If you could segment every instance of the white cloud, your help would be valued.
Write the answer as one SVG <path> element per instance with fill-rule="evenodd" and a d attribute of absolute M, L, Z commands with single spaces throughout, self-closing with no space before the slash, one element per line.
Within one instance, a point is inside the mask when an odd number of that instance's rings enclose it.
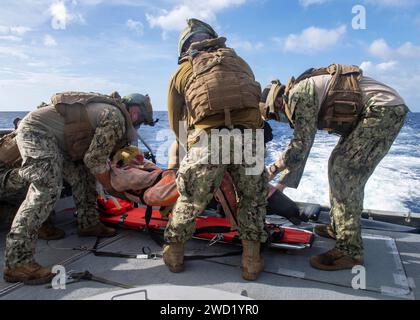
<path fill-rule="evenodd" d="M 51 16 L 51 27 L 56 30 L 65 30 L 70 22 L 77 22 L 84 23 L 85 21 L 83 17 L 80 13 L 70 13 L 64 1 L 56 1 L 49 6 L 49 12 Z M 73 2 L 72 5 L 77 7 L 78 3 L 77 2 Z"/>
<path fill-rule="evenodd" d="M 43 44 L 47 47 L 52 47 L 57 46 L 57 41 L 50 35 L 45 35 L 43 40 Z"/>
<path fill-rule="evenodd" d="M 30 29 L 32 28 L 21 26 L 12 26 L 11 28 L 10 26 L 10 31 L 12 34 L 16 34 L 20 36 L 22 36 L 26 33 L 32 30 Z"/>
<path fill-rule="evenodd" d="M 376 40 L 369 46 L 368 51 L 372 56 L 378 57 L 384 60 L 395 58 L 420 58 L 420 46 L 417 46 L 410 42 L 407 42 L 395 49 L 391 48 L 385 40 L 381 38 Z"/>
<path fill-rule="evenodd" d="M 369 4 L 384 7 L 407 7 L 412 6 L 418 4 L 416 1 L 418 0 L 365 0 L 366 3 Z"/>
<path fill-rule="evenodd" d="M 396 50 L 398 54 L 402 56 L 402 57 L 411 58 L 420 58 L 420 46 L 413 45 L 411 42 L 406 42 L 400 47 Z"/>
<path fill-rule="evenodd" d="M 38 27 L 49 20 L 50 16 L 48 9 L 51 4 L 52 0 L 18 0 L 20 1 L 12 0 L 1 0 L 0 21 L 0 25 L 13 26 L 23 26 L 34 29 Z M 17 31 L 21 31 L 18 28 Z"/>
<path fill-rule="evenodd" d="M 7 35 L 3 36 L 0 36 L 0 40 L 7 41 L 19 42 L 22 41 L 22 38 L 11 35 Z"/>
<path fill-rule="evenodd" d="M 178 0 L 176 5 L 171 10 L 162 10 L 158 15 L 145 14 L 151 28 L 160 27 L 164 32 L 169 31 L 179 31 L 186 27 L 186 19 L 193 18 L 197 18 L 209 22 L 214 22 L 216 19 L 216 14 L 222 10 L 234 6 L 238 6 L 244 4 L 247 0 L 214 0 L 207 2 L 199 2 L 192 0 Z"/>
<path fill-rule="evenodd" d="M 306 8 L 307 7 L 312 5 L 316 5 L 323 4 L 331 0 L 299 0 L 300 5 L 301 5 Z"/>
<path fill-rule="evenodd" d="M 22 26 L 6 26 L 0 25 L 0 34 L 12 35 L 21 37 L 22 36 L 28 32 L 31 31 L 31 28 Z"/>
<path fill-rule="evenodd" d="M 23 108 L 23 110 L 33 110 L 42 101 L 48 101 L 54 93 L 68 90 L 81 91 L 87 91 L 107 93 L 117 90 L 126 92 L 133 91 L 133 87 L 114 81 L 110 78 L 90 76 L 79 74 L 67 74 L 44 72 L 31 72 L 15 70 L 5 70 L 0 67 L 0 88 L 6 93 L 0 96 L 0 106 L 7 106 L 8 110 L 13 110 L 16 108 Z"/>
<path fill-rule="evenodd" d="M 299 34 L 290 34 L 284 42 L 284 50 L 287 51 L 299 52 L 312 51 L 321 51 L 329 48 L 333 46 L 339 42 L 346 32 L 346 27 L 347 26 L 343 25 L 335 29 L 325 29 L 314 27 L 310 27 L 304 30 Z"/>
<path fill-rule="evenodd" d="M 51 24 L 52 28 L 57 30 L 60 29 L 66 29 L 67 23 L 69 19 L 67 9 L 64 2 L 63 1 L 59 1 L 52 4 L 51 3 L 50 10 L 49 8 L 52 18 Z"/>
<path fill-rule="evenodd" d="M 264 43 L 260 42 L 255 43 L 248 41 L 244 40 L 246 41 L 237 41 L 239 42 L 233 41 L 231 42 L 230 46 L 235 49 L 248 51 L 250 52 L 258 50 L 262 50 L 264 47 L 265 46 Z"/>
<path fill-rule="evenodd" d="M 0 46 L 0 57 L 3 56 L 9 58 L 11 57 L 20 59 L 25 60 L 29 59 L 29 56 L 23 52 L 20 48 L 16 47 L 14 47 Z"/>
<path fill-rule="evenodd" d="M 27 27 L 21 26 L 8 26 L 0 25 L 0 41 L 3 41 L 18 42 L 22 41 L 22 37 L 23 35 L 31 30 L 32 29 Z"/>
<path fill-rule="evenodd" d="M 143 35 L 144 33 L 144 26 L 142 22 L 129 19 L 126 23 L 127 28 L 134 31 L 139 35 Z"/>
<path fill-rule="evenodd" d="M 382 63 L 376 64 L 370 61 L 364 61 L 360 66 L 363 70 L 365 74 L 375 74 L 387 72 L 395 70 L 399 63 L 396 61 L 390 61 Z"/>
<path fill-rule="evenodd" d="M 117 5 L 122 6 L 144 7 L 149 7 L 151 1 L 145 0 L 71 0 L 72 4 L 75 5 L 95 6 L 105 4 Z"/>
<path fill-rule="evenodd" d="M 409 7 L 418 4 L 417 0 L 364 0 L 364 4 L 372 5 L 380 7 Z M 331 1 L 333 0 L 299 0 L 299 4 L 304 7 L 308 7 L 312 5 L 320 5 Z"/>
<path fill-rule="evenodd" d="M 392 54 L 392 50 L 384 39 L 377 39 L 370 45 L 368 49 L 369 53 L 375 56 L 385 59 L 389 58 Z"/>

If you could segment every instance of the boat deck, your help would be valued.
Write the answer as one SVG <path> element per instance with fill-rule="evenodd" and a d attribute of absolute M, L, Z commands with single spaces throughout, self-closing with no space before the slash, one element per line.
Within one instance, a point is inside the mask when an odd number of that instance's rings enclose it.
<path fill-rule="evenodd" d="M 259 300 L 313 300 L 398 299 L 420 299 L 420 289 L 415 286 L 420 283 L 420 235 L 405 233 L 365 230 L 364 235 L 365 250 L 366 290 L 356 290 L 352 288 L 352 282 L 358 282 L 351 270 L 332 272 L 323 272 L 311 268 L 308 261 L 309 257 L 333 247 L 333 242 L 317 237 L 312 248 L 288 252 L 269 250 L 264 251 L 265 269 L 256 282 L 243 281 L 240 274 L 240 256 L 192 261 L 187 261 L 185 273 L 171 274 L 161 259 L 151 260 L 104 257 L 98 257 L 88 251 L 74 250 L 72 248 L 93 248 L 96 238 L 78 238 L 76 220 L 71 213 L 60 212 L 55 216 L 56 224 L 66 230 L 66 238 L 58 241 L 38 241 L 36 258 L 39 263 L 46 265 L 64 265 L 67 271 L 82 271 L 89 270 L 92 274 L 135 287 L 135 291 L 146 289 L 149 299 L 237 299 L 246 297 Z M 65 289 L 49 289 L 44 286 L 28 286 L 21 284 L 9 284 L 0 279 L 0 299 L 95 299 L 99 294 L 101 299 L 110 299 L 120 292 L 121 288 L 92 281 L 84 281 L 67 285 Z M 117 236 L 101 242 L 100 249 L 115 252 L 121 251 L 142 254 L 142 247 L 150 247 L 153 252 L 159 252 L 161 248 L 146 234 L 139 231 L 121 229 Z M 216 244 L 210 247 L 206 241 L 191 240 L 188 245 L 186 254 L 206 255 L 228 252 L 239 248 L 226 244 Z M 0 233 L 1 248 L 0 262 L 3 266 L 6 229 Z M 206 293 L 203 288 L 213 289 Z"/>

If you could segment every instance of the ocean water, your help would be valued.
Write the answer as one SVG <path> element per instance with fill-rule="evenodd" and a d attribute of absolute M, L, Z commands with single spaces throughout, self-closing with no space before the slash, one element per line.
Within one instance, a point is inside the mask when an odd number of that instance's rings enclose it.
<path fill-rule="evenodd" d="M 383 159 L 366 185 L 364 208 L 370 209 L 406 212 L 410 211 L 420 213 L 420 113 L 410 113 L 404 127 L 387 156 Z M 328 192 L 328 178 L 327 174 L 328 160 L 331 152 L 338 141 L 338 137 L 319 131 L 306 166 L 305 173 L 298 189 L 286 189 L 285 193 L 296 201 L 319 203 L 325 205 L 329 205 Z M 155 112 L 155 116 L 160 119 L 155 127 L 142 127 L 139 132 L 144 139 L 151 147 L 157 156 L 158 164 L 165 168 L 167 161 L 167 151 L 174 138 L 170 129 L 166 112 Z M 285 149 L 293 134 L 291 129 L 287 125 L 271 122 L 275 139 L 267 145 L 267 154 L 266 165 L 273 163 L 280 152 Z M 26 112 L 0 112 L 0 128 L 10 128 L 14 118 L 25 116 Z"/>

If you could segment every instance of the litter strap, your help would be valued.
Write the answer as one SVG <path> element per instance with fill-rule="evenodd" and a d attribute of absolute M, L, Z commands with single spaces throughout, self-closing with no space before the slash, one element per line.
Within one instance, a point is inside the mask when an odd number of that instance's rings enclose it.
<path fill-rule="evenodd" d="M 120 252 L 98 251 L 97 249 L 100 243 L 100 238 L 98 237 L 92 249 L 86 249 L 92 252 L 95 256 L 102 257 L 122 258 L 131 259 L 137 259 L 154 260 L 163 257 L 161 253 L 153 253 L 149 247 L 142 247 L 142 254 L 128 253 Z M 215 255 L 185 255 L 183 260 L 189 261 L 210 259 L 213 258 L 220 258 L 232 256 L 237 256 L 242 254 L 242 250 L 235 250 L 237 251 L 228 252 L 223 254 Z M 157 236 L 157 232 L 150 232 L 151 235 L 156 234 Z M 208 230 L 204 230 L 204 233 L 209 233 Z M 209 228 L 202 228 L 207 229 Z"/>

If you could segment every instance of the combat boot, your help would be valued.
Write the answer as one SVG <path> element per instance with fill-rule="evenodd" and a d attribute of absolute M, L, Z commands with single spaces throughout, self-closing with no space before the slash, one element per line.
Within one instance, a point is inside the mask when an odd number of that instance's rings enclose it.
<path fill-rule="evenodd" d="M 53 225 L 52 221 L 49 217 L 43 224 L 39 230 L 38 233 L 38 238 L 42 240 L 48 240 L 46 241 L 53 240 L 57 240 L 61 239 L 65 237 L 65 233 L 64 230 L 57 228 Z"/>
<path fill-rule="evenodd" d="M 336 236 L 334 231 L 331 225 L 327 224 L 329 225 L 316 225 L 314 229 L 315 234 L 325 238 L 336 240 Z"/>
<path fill-rule="evenodd" d="M 3 276 L 4 280 L 11 283 L 22 282 L 28 285 L 38 285 L 45 284 L 50 282 L 55 275 L 51 272 L 51 268 L 43 267 L 36 262 L 32 262 L 15 268 L 5 268 Z"/>
<path fill-rule="evenodd" d="M 256 280 L 259 274 L 259 273 L 263 271 L 264 265 L 263 259 L 260 253 L 261 245 L 260 241 L 254 241 L 242 240 L 243 251 L 242 256 L 242 275 L 243 279 L 251 281 Z"/>
<path fill-rule="evenodd" d="M 323 254 L 311 257 L 310 259 L 310 263 L 312 267 L 320 270 L 329 271 L 335 271 L 340 270 L 351 269 L 355 266 L 364 264 L 364 261 L 363 257 L 353 257 L 349 255 L 345 252 L 336 248 L 335 248 Z"/>
<path fill-rule="evenodd" d="M 174 273 L 179 273 L 184 271 L 184 250 L 185 244 L 183 243 L 171 243 L 164 246 L 163 255 L 163 259 L 164 263 L 168 266 L 169 270 Z"/>
<path fill-rule="evenodd" d="M 99 223 L 94 226 L 88 228 L 82 229 L 79 228 L 78 233 L 79 237 L 112 237 L 116 235 L 117 233 L 116 229 L 108 227 L 99 222 Z"/>

